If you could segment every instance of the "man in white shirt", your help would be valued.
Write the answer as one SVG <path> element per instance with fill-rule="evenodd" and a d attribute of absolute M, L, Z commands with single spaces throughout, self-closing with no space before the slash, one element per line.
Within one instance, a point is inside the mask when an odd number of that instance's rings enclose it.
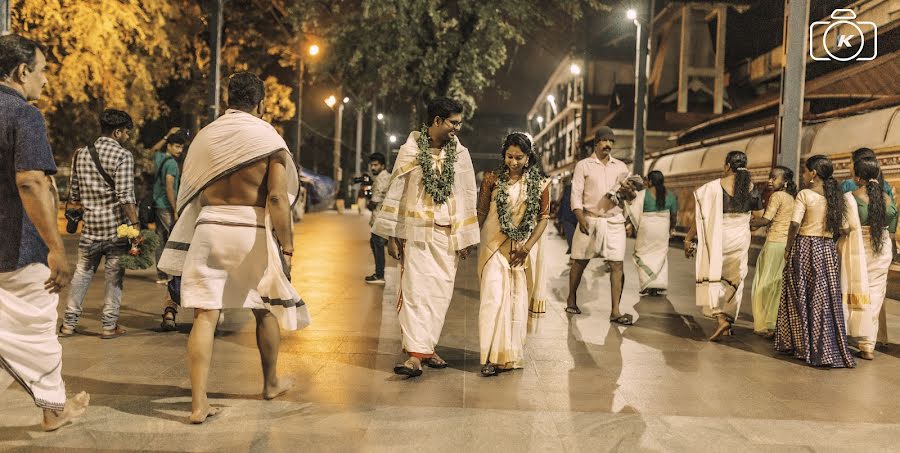
<path fill-rule="evenodd" d="M 391 182 L 391 174 L 386 169 L 385 156 L 380 153 L 373 153 L 369 158 L 370 162 L 369 167 L 374 179 L 372 187 L 371 197 L 367 203 L 367 207 L 372 213 L 372 217 L 370 221 L 370 227 L 374 224 L 375 214 L 384 200 Z M 385 252 L 386 239 L 385 239 L 371 232 L 370 243 L 375 263 L 375 273 L 365 278 L 365 282 L 369 284 L 384 284 Z"/>
<path fill-rule="evenodd" d="M 615 139 L 613 131 L 607 127 L 602 127 L 585 144 L 593 149 L 592 155 L 576 163 L 572 183 L 571 207 L 578 221 L 578 226 L 573 239 L 571 257 L 570 285 L 566 313 L 581 314 L 577 305 L 576 294 L 586 267 L 592 258 L 600 258 L 608 262 L 610 269 L 611 301 L 612 305 L 610 321 L 629 326 L 633 317 L 621 313 L 619 307 L 624 281 L 623 263 L 626 245 L 625 219 L 622 207 L 612 199 L 633 196 L 626 180 L 630 173 L 625 163 L 610 155 Z M 615 198 L 617 191 L 620 196 Z"/>

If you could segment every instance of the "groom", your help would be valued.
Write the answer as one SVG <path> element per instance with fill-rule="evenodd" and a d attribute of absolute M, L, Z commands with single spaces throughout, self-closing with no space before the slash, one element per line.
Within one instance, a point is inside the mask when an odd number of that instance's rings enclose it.
<path fill-rule="evenodd" d="M 440 96 L 428 104 L 428 120 L 421 131 L 413 131 L 400 149 L 387 194 L 377 215 L 372 229 L 373 233 L 387 239 L 389 255 L 401 261 L 401 277 L 398 307 L 403 349 L 409 356 L 407 360 L 393 369 L 396 374 L 412 377 L 422 375 L 422 364 L 434 368 L 445 368 L 448 364 L 436 354 L 435 350 L 452 297 L 458 258 L 465 259 L 480 240 L 476 211 L 477 191 L 473 166 L 467 149 L 460 144 L 456 136 L 461 126 L 463 109 L 459 102 Z"/>

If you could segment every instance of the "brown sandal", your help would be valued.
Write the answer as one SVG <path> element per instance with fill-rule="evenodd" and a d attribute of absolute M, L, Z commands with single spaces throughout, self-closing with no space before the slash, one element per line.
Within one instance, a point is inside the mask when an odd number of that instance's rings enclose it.
<path fill-rule="evenodd" d="M 101 335 L 101 339 L 113 339 L 125 335 L 127 331 L 117 325 L 112 329 L 108 330 L 104 329 Z"/>

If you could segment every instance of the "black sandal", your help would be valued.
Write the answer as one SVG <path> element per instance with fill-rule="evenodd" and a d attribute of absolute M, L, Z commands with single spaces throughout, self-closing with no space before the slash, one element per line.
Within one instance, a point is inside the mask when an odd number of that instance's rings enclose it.
<path fill-rule="evenodd" d="M 485 364 L 481 370 L 481 375 L 484 377 L 489 377 L 498 375 L 500 372 L 499 368 L 495 365 L 491 364 Z"/>
<path fill-rule="evenodd" d="M 430 368 L 437 369 L 443 369 L 448 367 L 449 365 L 447 362 L 442 359 L 442 362 L 436 362 L 434 358 L 429 358 L 425 360 L 422 363 Z"/>
<path fill-rule="evenodd" d="M 162 331 L 173 331 L 177 330 L 176 317 L 176 313 L 174 309 L 167 307 L 164 311 L 162 317 L 162 321 L 160 326 Z M 167 318 L 167 315 L 171 313 L 172 316 L 171 319 Z"/>
<path fill-rule="evenodd" d="M 580 314 L 583 312 L 576 306 L 568 306 L 565 308 L 565 312 L 571 314 Z"/>
<path fill-rule="evenodd" d="M 395 374 L 400 375 L 411 377 L 416 377 L 421 376 L 423 372 L 421 369 L 417 369 L 409 367 L 404 364 L 395 366 L 393 370 Z"/>
<path fill-rule="evenodd" d="M 618 317 L 614 318 L 610 318 L 610 322 L 618 324 L 625 326 L 629 326 L 633 325 L 633 319 L 632 315 L 628 314 L 623 314 Z"/>

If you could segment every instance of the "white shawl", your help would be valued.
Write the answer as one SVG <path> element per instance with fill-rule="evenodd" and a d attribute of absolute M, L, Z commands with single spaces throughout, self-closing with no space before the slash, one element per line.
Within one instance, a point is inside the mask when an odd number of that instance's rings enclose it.
<path fill-rule="evenodd" d="M 419 148 L 417 142 L 420 132 L 413 131 L 400 149 L 391 178 L 390 186 L 382 204 L 376 213 L 372 230 L 375 234 L 384 238 L 395 237 L 416 242 L 430 242 L 434 226 L 434 203 L 431 197 L 425 192 L 421 168 L 417 159 Z M 452 222 L 450 234 L 451 249 L 460 250 L 479 243 L 480 239 L 476 210 L 477 189 L 474 170 L 468 150 L 456 140 L 457 159 L 454 166 L 455 171 L 452 195 L 447 202 Z"/>
<path fill-rule="evenodd" d="M 270 124 L 248 113 L 237 110 L 229 109 L 220 117 L 202 129 L 191 144 L 184 166 L 177 201 L 179 218 L 173 228 L 158 264 L 160 270 L 170 275 L 181 276 L 186 255 L 193 237 L 197 219 L 201 209 L 199 196 L 204 189 L 221 178 L 288 148 L 284 140 Z M 280 253 L 274 246 L 271 218 L 267 210 L 265 221 L 267 239 L 270 244 L 266 271 L 257 289 L 261 297 L 270 304 L 291 308 L 304 305 L 281 265 Z M 290 157 L 286 174 L 289 199 L 292 205 L 299 195 L 299 175 Z M 290 330 L 297 330 L 297 316 L 289 313 L 287 317 L 279 317 L 283 327 Z"/>
<path fill-rule="evenodd" d="M 698 242 L 695 266 L 696 274 L 696 305 L 713 308 L 725 292 L 721 282 L 723 261 L 723 245 L 722 240 L 723 218 L 723 192 L 720 178 L 699 187 L 694 193 L 695 201 L 695 218 Z"/>

